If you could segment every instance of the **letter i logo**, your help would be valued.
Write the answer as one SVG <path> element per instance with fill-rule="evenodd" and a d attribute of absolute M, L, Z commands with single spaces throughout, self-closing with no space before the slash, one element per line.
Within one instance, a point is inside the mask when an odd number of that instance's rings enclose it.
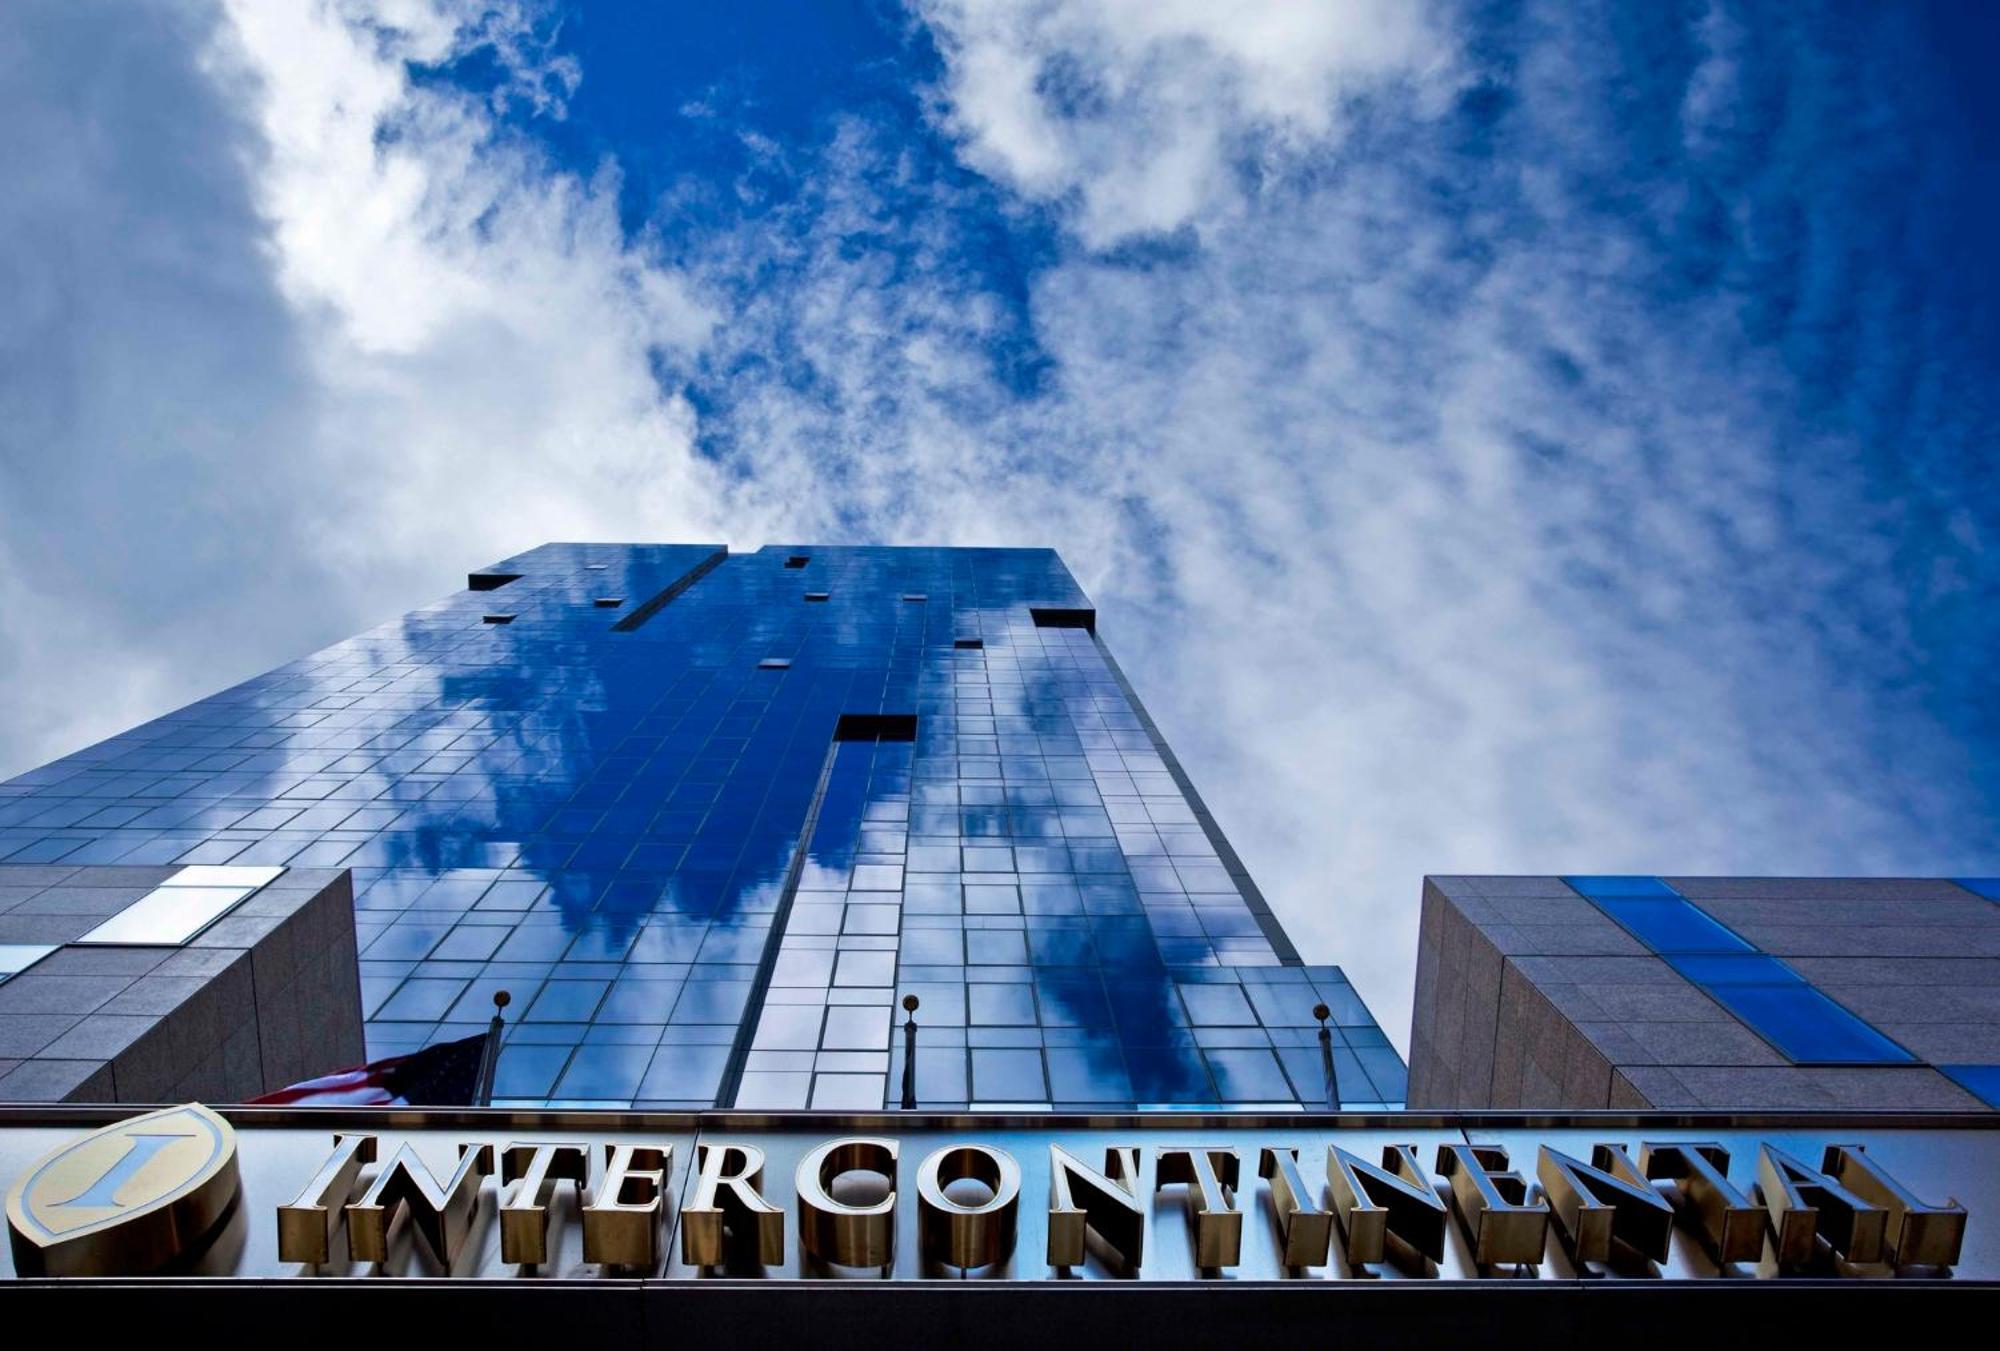
<path fill-rule="evenodd" d="M 239 1184 L 233 1131 L 218 1115 L 198 1104 L 188 1104 L 113 1123 L 59 1148 L 33 1165 L 9 1191 L 6 1208 L 16 1266 L 24 1276 L 137 1274 L 154 1270 L 204 1242 L 235 1198 Z"/>

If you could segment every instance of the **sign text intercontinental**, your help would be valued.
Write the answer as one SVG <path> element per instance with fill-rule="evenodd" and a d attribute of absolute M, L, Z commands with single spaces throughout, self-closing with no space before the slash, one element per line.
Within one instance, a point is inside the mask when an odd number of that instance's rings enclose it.
<path fill-rule="evenodd" d="M 562 1278 L 771 1279 L 1204 1280 L 1834 1279 L 1987 1277 L 2000 1270 L 1969 1215 L 1991 1210 L 1993 1132 L 1963 1126 L 1841 1128 L 1809 1123 L 1548 1122 L 1449 1127 L 1438 1120 L 1131 1118 L 1123 1121 L 824 1117 L 556 1118 L 550 1130 L 474 1112 L 412 1126 L 410 1113 L 239 1111 L 226 1116 L 195 1104 L 112 1120 L 95 1130 L 17 1120 L 0 1138 L 16 1276 L 139 1276 L 160 1273 L 316 1279 L 363 1272 L 477 1281 Z"/>

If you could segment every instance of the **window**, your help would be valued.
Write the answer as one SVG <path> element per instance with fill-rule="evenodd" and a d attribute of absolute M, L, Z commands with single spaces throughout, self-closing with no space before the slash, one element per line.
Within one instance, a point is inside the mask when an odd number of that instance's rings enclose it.
<path fill-rule="evenodd" d="M 915 741 L 917 719 L 914 714 L 844 714 L 839 717 L 835 733 L 835 741 Z"/>
<path fill-rule="evenodd" d="M 595 607 L 609 609 L 618 608 L 622 606 L 624 602 L 622 597 L 599 597 L 594 600 Z"/>
<path fill-rule="evenodd" d="M 806 602 L 824 603 L 830 599 L 830 593 L 821 591 L 817 592 L 809 592 L 805 593 L 804 598 Z"/>
<path fill-rule="evenodd" d="M 956 650 L 983 650 L 983 639 L 976 637 L 955 638 L 953 645 Z"/>
<path fill-rule="evenodd" d="M 1095 632 L 1095 610 L 1086 608 L 1061 608 L 1031 607 L 1031 615 L 1036 627 L 1067 628 L 1079 628 Z"/>
<path fill-rule="evenodd" d="M 728 556 L 725 548 L 716 551 L 654 595 L 626 613 L 612 625 L 612 632 L 632 632 L 643 625 L 702 578 L 719 566 Z M 617 598 L 614 605 L 622 605 L 624 598 Z"/>
<path fill-rule="evenodd" d="M 77 939 L 75 943 L 97 945 L 176 946 L 192 938 L 248 896 L 281 874 L 285 869 L 275 866 L 196 865 L 181 868 L 163 883 Z"/>
<path fill-rule="evenodd" d="M 1681 955 L 1668 957 L 1669 964 L 1689 980 L 1702 986 L 1717 985 L 1778 984 L 1803 985 L 1806 981 L 1780 960 L 1763 954 L 1731 954 L 1727 955 Z"/>
<path fill-rule="evenodd" d="M 786 558 L 784 565 L 786 569 L 802 569 L 809 563 L 809 555 L 791 555 Z"/>
<path fill-rule="evenodd" d="M 1618 898 L 1678 898 L 1679 894 L 1657 877 L 1647 876 L 1566 876 L 1562 880 L 1573 889 L 1588 898 L 1595 900 Z"/>
<path fill-rule="evenodd" d="M 904 593 L 901 599 L 905 602 L 912 603 L 922 603 L 927 602 L 928 598 L 927 593 Z"/>
<path fill-rule="evenodd" d="M 1937 1069 L 1989 1105 L 2000 1109 L 2000 1065 L 1973 1065 L 1938 1065 Z"/>
<path fill-rule="evenodd" d="M 492 573 L 473 573 L 468 576 L 468 589 L 475 591 L 488 591 L 497 589 L 519 579 L 522 574 Z"/>
<path fill-rule="evenodd" d="M 1749 953 L 1755 949 L 1748 943 L 1684 899 L 1676 897 L 1668 900 L 1642 899 L 1599 899 L 1596 905 L 1656 952 L 1663 954 L 1690 953 Z"/>
<path fill-rule="evenodd" d="M 779 670 L 788 669 L 792 664 L 791 659 L 780 657 L 767 657 L 758 662 L 759 669 L 772 670 Z"/>
<path fill-rule="evenodd" d="M 197 886 L 175 885 L 170 880 L 112 916 L 75 941 L 87 945 L 175 946 L 185 943 L 252 893 L 253 886 Z"/>
<path fill-rule="evenodd" d="M 510 613 L 502 614 L 487 614 L 482 617 L 482 623 L 496 625 L 505 625 L 514 621 L 517 615 Z"/>
<path fill-rule="evenodd" d="M 0 983 L 30 967 L 56 950 L 54 945 L 0 944 Z"/>
<path fill-rule="evenodd" d="M 1794 976 L 1789 984 L 1722 984 L 1702 986 L 1705 991 L 1794 1062 L 1826 1064 L 1887 1064 L 1914 1063 L 1915 1057 L 1838 1004 Z"/>

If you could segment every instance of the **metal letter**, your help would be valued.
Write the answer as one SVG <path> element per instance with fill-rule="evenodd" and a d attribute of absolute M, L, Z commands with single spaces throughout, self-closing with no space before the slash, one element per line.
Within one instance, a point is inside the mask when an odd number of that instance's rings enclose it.
<path fill-rule="evenodd" d="M 280 1261 L 322 1264 L 332 1261 L 332 1240 L 344 1223 L 345 1209 L 362 1166 L 377 1160 L 376 1138 L 371 1135 L 335 1135 L 335 1148 L 319 1171 L 291 1204 L 277 1207 Z"/>
<path fill-rule="evenodd" d="M 660 1229 L 673 1146 L 616 1145 L 608 1145 L 605 1172 L 583 1212 L 584 1261 L 603 1265 L 651 1269 L 658 1266 L 661 1255 Z"/>
<path fill-rule="evenodd" d="M 589 1145 L 574 1142 L 510 1143 L 500 1151 L 502 1183 L 518 1181 L 520 1185 L 503 1201 L 500 1211 L 502 1261 L 512 1264 L 541 1265 L 550 1261 L 549 1234 L 552 1222 L 551 1206 L 543 1199 L 544 1185 L 553 1179 L 574 1181 L 580 1192 L 588 1177 Z"/>
<path fill-rule="evenodd" d="M 1269 1180 L 1278 1229 L 1283 1242 L 1282 1260 L 1285 1265 L 1295 1267 L 1323 1265 L 1330 1250 L 1332 1215 L 1317 1206 L 1312 1192 L 1299 1175 L 1296 1149 L 1265 1147 L 1260 1152 L 1258 1175 Z"/>
<path fill-rule="evenodd" d="M 1085 1262 L 1086 1230 L 1094 1230 L 1121 1255 L 1128 1267 L 1135 1270 L 1141 1265 L 1148 1216 L 1136 1194 L 1139 1183 L 1138 1149 L 1129 1147 L 1113 1147 L 1106 1150 L 1105 1173 L 1094 1170 L 1059 1145 L 1051 1144 L 1047 1263 L 1053 1266 L 1079 1266 Z M 1084 1191 L 1083 1208 L 1077 1208 L 1071 1185 L 1080 1183 Z"/>
<path fill-rule="evenodd" d="M 765 1200 L 760 1191 L 765 1152 L 753 1146 L 731 1144 L 711 1145 L 697 1145 L 698 1179 L 691 1199 L 681 1209 L 682 1261 L 697 1267 L 721 1265 L 726 1259 L 725 1226 L 743 1238 L 754 1224 L 759 1262 L 769 1266 L 784 1262 L 785 1232 L 783 1210 Z"/>
<path fill-rule="evenodd" d="M 1639 1168 L 1648 1179 L 1670 1179 L 1679 1189 L 1685 1208 L 1693 1212 L 1710 1256 L 1720 1264 L 1753 1263 L 1762 1259 L 1766 1218 L 1762 1210 L 1727 1179 L 1729 1154 L 1721 1144 L 1712 1142 L 1642 1142 Z"/>
<path fill-rule="evenodd" d="M 1815 1254 L 1815 1237 L 1825 1235 L 1833 1249 L 1850 1262 L 1865 1263 L 1881 1260 L 1888 1212 L 1849 1190 L 1834 1178 L 1812 1169 L 1790 1155 L 1762 1143 L 1758 1163 L 1759 1188 L 1771 1222 L 1781 1267 L 1794 1268 L 1809 1264 Z"/>
<path fill-rule="evenodd" d="M 1242 1213 L 1232 1207 L 1230 1198 L 1237 1186 L 1240 1159 L 1235 1148 L 1165 1147 L 1158 1152 L 1155 1190 L 1182 1183 L 1190 1185 L 1196 1209 L 1196 1264 L 1208 1268 L 1238 1265 L 1241 1259 Z"/>
<path fill-rule="evenodd" d="M 1669 1256 L 1674 1211 L 1634 1166 L 1622 1145 L 1595 1144 L 1590 1165 L 1542 1145 L 1538 1153 L 1537 1175 L 1563 1238 L 1575 1262 L 1610 1262 L 1614 1239 L 1624 1243 L 1654 1263 L 1664 1263 Z"/>
<path fill-rule="evenodd" d="M 50 1203 L 51 1209 L 78 1208 L 96 1210 L 120 1210 L 127 1206 L 117 1198 L 125 1185 L 173 1143 L 199 1138 L 193 1131 L 150 1131 L 130 1130 L 122 1137 L 126 1148 L 112 1163 L 81 1192 L 67 1199 Z"/>
<path fill-rule="evenodd" d="M 1337 1146 L 1330 1146 L 1327 1173 L 1348 1261 L 1359 1265 L 1386 1261 L 1388 1237 L 1393 1236 L 1435 1264 L 1444 1260 L 1446 1208 L 1417 1158 L 1414 1145 L 1384 1146 L 1380 1169 Z"/>
<path fill-rule="evenodd" d="M 380 1170 L 360 1201 L 346 1206 L 351 1253 L 355 1260 L 380 1263 L 388 1259 L 388 1234 L 398 1211 L 407 1205 L 413 1226 L 423 1235 L 437 1259 L 447 1267 L 453 1266 L 468 1231 L 482 1180 L 491 1170 L 493 1149 L 489 1144 L 462 1145 L 458 1165 L 447 1183 L 440 1187 L 433 1173 L 406 1140 Z"/>
<path fill-rule="evenodd" d="M 895 1140 L 855 1137 L 828 1141 L 808 1153 L 799 1164 L 795 1179 L 800 1209 L 801 1245 L 808 1254 L 827 1262 L 850 1267 L 881 1267 L 889 1265 L 893 1256 L 896 1167 L 899 1147 Z M 848 1171 L 870 1171 L 888 1178 L 890 1185 L 885 1197 L 870 1206 L 853 1206 L 835 1200 L 828 1190 L 834 1178 Z"/>
<path fill-rule="evenodd" d="M 962 1269 L 982 1267 L 1007 1259 L 1015 1244 L 1021 1172 L 1017 1162 L 1006 1152 L 977 1144 L 956 1144 L 939 1149 L 923 1160 L 917 1176 L 920 1240 L 925 1256 Z M 971 1206 L 952 1200 L 943 1189 L 948 1182 L 972 1177 L 985 1185 L 993 1194 L 982 1204 Z"/>
<path fill-rule="evenodd" d="M 1953 1198 L 1938 1206 L 1921 1202 L 1865 1155 L 1863 1145 L 1828 1146 L 1822 1168 L 1864 1199 L 1889 1213 L 1885 1231 L 1885 1254 L 1898 1265 L 1951 1266 L 1959 1261 L 1968 1212 Z"/>
<path fill-rule="evenodd" d="M 1449 1179 L 1455 1205 L 1478 1265 L 1539 1263 L 1544 1252 L 1549 1209 L 1543 1200 L 1528 1201 L 1528 1183 L 1510 1170 L 1507 1150 L 1499 1145 L 1447 1144 L 1439 1146 L 1437 1170 Z"/>

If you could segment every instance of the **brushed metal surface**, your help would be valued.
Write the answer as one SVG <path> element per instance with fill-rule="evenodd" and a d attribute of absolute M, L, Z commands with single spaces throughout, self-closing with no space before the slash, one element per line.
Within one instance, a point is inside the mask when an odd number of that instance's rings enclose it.
<path fill-rule="evenodd" d="M 1767 1211 L 1753 1190 L 1765 1147 L 1820 1170 L 1830 1146 L 1859 1147 L 1873 1174 L 1843 1162 L 1838 1180 L 1882 1217 L 1873 1260 L 1850 1260 L 1819 1245 L 1802 1259 L 1807 1274 L 1857 1280 L 1947 1276 L 1960 1283 L 2000 1279 L 2000 1126 L 1987 1117 L 1636 1114 L 1397 1116 L 1175 1114 L 1095 1117 L 1003 1115 L 219 1109 L 235 1129 L 242 1195 L 188 1275 L 315 1280 L 376 1274 L 521 1282 L 649 1275 L 671 1280 L 990 1280 L 1168 1282 L 1756 1279 L 1780 1274 L 1776 1245 L 1764 1236 L 1756 1260 L 1718 1261 L 1715 1228 L 1726 1256 L 1745 1253 L 1743 1199 Z M 1443 1208 L 1452 1184 L 1434 1165 L 1441 1149 L 1498 1146 L 1532 1188 L 1543 1148 L 1576 1160 L 1609 1161 L 1600 1148 L 1621 1150 L 1678 1207 L 1663 1262 L 1622 1241 L 1570 1254 L 1552 1223 L 1534 1260 L 1483 1269 L 1466 1222 L 1452 1206 L 1433 1261 L 1398 1236 L 1354 1252 L 1353 1232 L 1383 1207 L 1327 1179 L 1330 1148 L 1362 1162 L 1409 1160 Z M 1049 1243 L 1073 1222 L 1051 1213 L 1053 1145 L 1098 1171 L 1111 1151 L 1130 1151 L 1137 1265 L 1103 1235 L 1114 1219 L 1085 1223 L 1079 1262 L 1052 1263 Z M 867 1211 L 856 1266 L 823 1259 L 803 1243 L 799 1169 L 817 1150 L 856 1137 L 895 1142 L 900 1177 L 866 1197 L 847 1193 L 837 1162 L 883 1163 L 830 1151 L 813 1171 L 843 1224 Z M 1012 1195 L 1012 1242 L 924 1244 L 919 1163 L 961 1144 L 991 1152 L 949 1154 L 939 1163 L 939 1190 L 967 1174 Z M 0 1178 L 10 1182 L 38 1159 L 129 1111 L 56 1107 L 0 1110 Z M 1204 1262 L 1202 1185 L 1162 1185 L 1161 1158 L 1168 1149 L 1243 1160 L 1235 1187 L 1216 1169 L 1210 1215 L 1236 1214 L 1235 1263 Z M 740 1226 L 747 1242 L 686 1241 L 679 1201 L 695 1192 L 697 1159 L 715 1168 L 716 1239 Z M 331 1222 L 339 1192 L 358 1202 L 369 1190 L 403 1202 L 364 1220 L 364 1252 L 380 1220 L 381 1262 L 356 1261 L 353 1224 Z M 615 1269 L 586 1257 L 586 1207 L 621 1229 Z M 589 1185 L 556 1185 L 564 1146 L 589 1145 Z M 1684 1156 L 1727 1151 L 1726 1192 L 1704 1185 Z M 404 1177 L 384 1189 L 380 1175 L 399 1155 L 426 1168 L 435 1197 Z M 552 1162 L 532 1204 L 515 1197 L 540 1146 Z M 1297 1231 L 1313 1215 L 1346 1217 L 1323 1246 Z M 1397 1223 L 1421 1239 L 1427 1206 L 1413 1193 Z M 1935 1258 L 1957 1244 L 1953 1268 L 1892 1260 L 1900 1243 L 1915 1258 Z M 613 1208 L 603 1196 L 607 1160 L 625 1175 Z M 539 1230 L 544 1260 L 529 1266 L 506 1259 L 534 1249 L 530 1230 Z M 728 1179 L 741 1178 L 762 1207 L 732 1197 Z M 1268 1151 L 1288 1152 L 1291 1169 L 1261 1168 Z M 957 1266 L 951 1256 L 991 1255 L 985 1266 Z M 0 1254 L 0 1280 L 17 1277 L 11 1255 Z M 382 1163 L 364 1168 L 363 1134 Z"/>

